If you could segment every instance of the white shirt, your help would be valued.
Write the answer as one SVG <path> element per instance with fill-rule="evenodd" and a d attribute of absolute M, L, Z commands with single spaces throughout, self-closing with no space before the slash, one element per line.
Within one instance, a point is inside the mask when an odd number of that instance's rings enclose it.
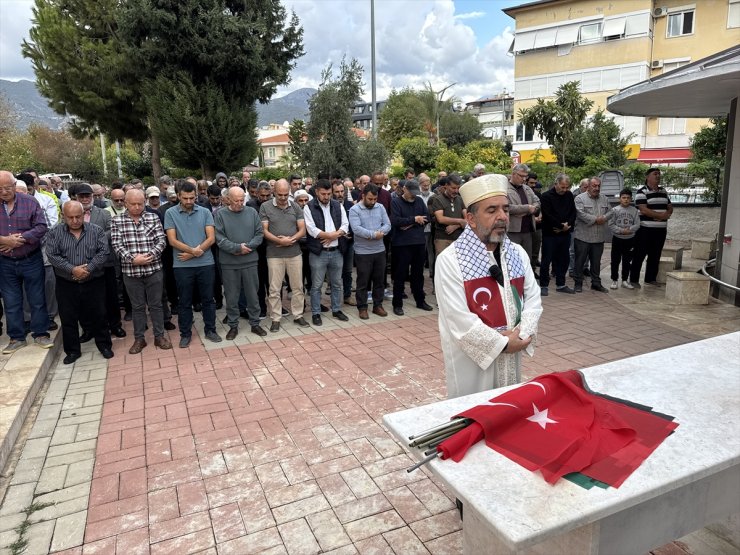
<path fill-rule="evenodd" d="M 58 223 L 59 217 L 59 212 L 56 201 L 48 195 L 36 191 L 33 196 L 40 205 L 44 212 L 48 227 L 51 228 Z"/>
<path fill-rule="evenodd" d="M 312 238 L 316 238 L 321 231 L 331 232 L 337 231 L 336 230 L 330 211 L 331 202 L 326 205 L 319 202 L 321 208 L 324 216 L 325 226 L 324 230 L 319 229 L 315 223 L 308 204 L 304 207 L 304 218 L 307 232 Z M 346 212 L 343 206 L 340 203 L 341 217 L 341 221 L 340 230 L 347 234 L 349 229 L 349 224 Z M 338 246 L 338 240 L 334 240 L 323 248 L 329 248 Z"/>

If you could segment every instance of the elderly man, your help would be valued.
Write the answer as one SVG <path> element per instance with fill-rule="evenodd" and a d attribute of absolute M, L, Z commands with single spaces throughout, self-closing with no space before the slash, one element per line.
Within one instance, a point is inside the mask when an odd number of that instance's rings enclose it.
<path fill-rule="evenodd" d="M 219 258 L 226 302 L 227 322 L 229 329 L 225 339 L 234 340 L 238 333 L 238 324 L 240 315 L 239 302 L 241 291 L 245 291 L 247 313 L 251 328 L 251 332 L 259 336 L 268 335 L 260 325 L 260 309 L 258 297 L 258 254 L 257 249 L 262 242 L 264 234 L 259 216 L 254 208 L 244 205 L 245 192 L 238 186 L 230 187 L 227 194 L 228 201 L 227 207 L 219 211 L 214 218 L 216 238 L 219 249 Z"/>
<path fill-rule="evenodd" d="M 165 204 L 168 200 L 168 196 L 167 194 L 169 190 L 173 185 L 172 178 L 167 175 L 163 175 L 158 179 L 160 194 L 160 204 Z"/>
<path fill-rule="evenodd" d="M 601 258 L 603 253 L 604 245 L 609 233 L 607 222 L 609 215 L 609 202 L 605 195 L 600 193 L 601 181 L 597 176 L 589 179 L 589 186 L 587 191 L 578 195 L 575 199 L 575 205 L 577 213 L 577 222 L 573 234 L 575 255 L 574 276 L 575 285 L 574 289 L 576 293 L 582 292 L 585 263 L 588 259 L 590 269 L 591 289 L 605 294 L 609 291 L 602 285 L 600 276 Z"/>
<path fill-rule="evenodd" d="M 125 212 L 125 193 L 122 188 L 112 189 L 110 196 L 111 196 L 111 202 L 110 206 L 106 209 L 112 217 L 113 218 Z"/>
<path fill-rule="evenodd" d="M 0 289 L 5 307 L 7 333 L 10 338 L 8 345 L 3 349 L 3 354 L 10 354 L 27 345 L 23 311 L 23 296 L 24 290 L 29 304 L 31 315 L 31 332 L 35 344 L 43 348 L 50 348 L 54 345 L 48 334 L 49 320 L 44 291 L 45 274 L 41 250 L 41 242 L 48 229 L 44 212 L 38 202 L 28 195 L 16 193 L 15 188 L 16 180 L 11 172 L 0 170 L 0 235 Z"/>
<path fill-rule="evenodd" d="M 263 228 L 264 236 L 267 241 L 266 254 L 269 282 L 269 304 L 271 323 L 270 332 L 280 331 L 280 320 L 282 316 L 282 286 L 286 273 L 292 287 L 291 308 L 294 324 L 306 328 L 308 324 L 303 317 L 304 303 L 304 294 L 302 285 L 302 260 L 299 241 L 305 234 L 304 210 L 290 200 L 290 188 L 286 179 L 280 179 L 275 186 L 275 198 L 262 202 L 259 213 Z M 265 191 L 260 187 L 257 194 L 261 198 L 265 197 Z"/>
<path fill-rule="evenodd" d="M 439 305 L 439 328 L 446 369 L 448 397 L 455 397 L 517 383 L 521 380 L 521 350 L 533 355 L 532 341 L 536 334 L 542 310 L 539 289 L 525 252 L 520 246 L 513 243 L 506 236 L 508 221 L 508 179 L 502 175 L 490 174 L 472 180 L 461 187 L 460 193 L 468 209 L 466 216 L 468 226 L 452 246 L 441 253 L 436 260 L 435 283 Z"/>
<path fill-rule="evenodd" d="M 540 274 L 541 296 L 549 295 L 550 265 L 552 263 L 556 279 L 556 290 L 563 293 L 574 294 L 574 290 L 565 284 L 565 276 L 568 264 L 571 234 L 576 218 L 576 210 L 573 195 L 570 191 L 570 178 L 565 174 L 560 173 L 556 176 L 554 186 L 543 194 L 541 199 L 543 244 Z"/>
<path fill-rule="evenodd" d="M 108 239 L 104 230 L 98 226 L 84 221 L 84 208 L 78 201 L 68 201 L 63 208 L 64 222 L 50 230 L 45 241 L 47 255 L 57 277 L 56 287 L 62 330 L 63 345 L 66 356 L 63 360 L 64 364 L 71 364 L 81 356 L 81 341 L 79 333 L 79 326 L 94 333 L 95 343 L 104 358 L 109 359 L 113 357 L 111 337 L 109 329 L 106 323 L 104 266 L 109 254 Z"/>
<path fill-rule="evenodd" d="M 515 243 L 523 247 L 533 265 L 533 237 L 536 227 L 535 217 L 540 213 L 540 201 L 530 187 L 526 184 L 529 176 L 529 167 L 524 164 L 515 164 L 509 179 L 508 197 L 509 201 L 509 224 L 508 237 Z"/>
<path fill-rule="evenodd" d="M 141 190 L 133 189 L 126 193 L 126 212 L 112 220 L 111 237 L 113 249 L 120 260 L 124 284 L 131 300 L 135 341 L 129 350 L 129 354 L 139 354 L 147 345 L 144 337 L 146 328 L 146 310 L 148 305 L 154 336 L 154 345 L 162 349 L 172 349 L 171 342 L 165 334 L 162 301 L 163 275 L 161 257 L 166 245 L 166 238 L 159 218 L 156 213 L 145 211 L 144 196 Z"/>
<path fill-rule="evenodd" d="M 485 165 L 481 163 L 479 163 L 474 166 L 473 172 L 473 177 L 479 177 L 485 174 Z"/>
<path fill-rule="evenodd" d="M 93 200 L 94 204 L 100 208 L 104 209 L 110 206 L 110 202 L 105 197 L 106 190 L 102 185 L 98 184 L 92 184 L 91 186 L 93 190 Z"/>
<path fill-rule="evenodd" d="M 155 186 L 151 186 L 146 189 L 145 193 L 146 197 L 146 206 L 154 210 L 158 210 L 161 205 L 161 194 L 159 188 Z"/>
<path fill-rule="evenodd" d="M 179 348 L 188 348 L 192 338 L 193 314 L 193 292 L 197 286 L 200 296 L 204 326 L 205 338 L 213 342 L 223 341 L 216 331 L 215 322 L 215 303 L 213 295 L 215 270 L 213 256 L 210 248 L 215 242 L 215 232 L 213 216 L 207 208 L 196 205 L 196 187 L 190 182 L 186 181 L 180 185 L 178 194 L 179 204 L 166 211 L 164 226 L 167 238 L 173 249 L 174 257 L 173 264 L 178 293 L 179 305 L 178 323 L 180 336 Z"/>

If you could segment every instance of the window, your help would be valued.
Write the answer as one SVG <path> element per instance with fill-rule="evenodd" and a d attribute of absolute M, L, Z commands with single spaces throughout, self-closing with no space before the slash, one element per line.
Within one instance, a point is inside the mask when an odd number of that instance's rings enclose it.
<path fill-rule="evenodd" d="M 675 37 L 692 34 L 694 30 L 694 10 L 668 14 L 667 37 Z"/>
<path fill-rule="evenodd" d="M 625 36 L 628 37 L 647 34 L 650 30 L 650 22 L 651 18 L 649 13 L 644 13 L 627 16 L 625 28 Z"/>
<path fill-rule="evenodd" d="M 605 21 L 603 29 L 603 35 L 605 39 L 614 38 L 619 38 L 625 34 L 626 18 L 624 17 L 620 17 L 611 19 Z"/>
<path fill-rule="evenodd" d="M 597 23 L 589 24 L 581 26 L 580 30 L 579 43 L 586 43 L 600 41 L 601 37 L 601 29 L 602 25 L 600 21 Z"/>
<path fill-rule="evenodd" d="M 663 70 L 664 74 L 679 68 L 689 63 L 689 61 L 679 61 L 675 62 L 668 62 L 664 63 Z"/>
<path fill-rule="evenodd" d="M 274 159 L 276 156 L 276 151 L 275 147 L 268 147 L 267 152 L 267 157 L 271 159 Z"/>
<path fill-rule="evenodd" d="M 681 135 L 685 133 L 686 122 L 686 118 L 659 118 L 659 135 Z"/>
<path fill-rule="evenodd" d="M 516 124 L 516 140 L 519 141 L 527 141 L 525 142 L 533 141 L 533 130 L 524 127 L 524 125 L 520 122 Z"/>
<path fill-rule="evenodd" d="M 740 28 L 740 0 L 729 0 L 727 28 Z"/>

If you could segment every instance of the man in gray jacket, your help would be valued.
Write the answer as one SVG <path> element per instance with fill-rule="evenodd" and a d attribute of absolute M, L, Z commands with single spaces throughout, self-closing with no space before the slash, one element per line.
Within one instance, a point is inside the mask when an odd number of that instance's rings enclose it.
<path fill-rule="evenodd" d="M 608 237 L 607 219 L 610 211 L 608 199 L 600 192 L 601 180 L 597 177 L 591 177 L 586 191 L 576 196 L 575 203 L 577 214 L 577 222 L 573 232 L 575 257 L 574 276 L 575 285 L 574 289 L 576 293 L 582 292 L 582 286 L 584 275 L 584 263 L 588 258 L 590 267 L 591 289 L 605 293 L 609 291 L 601 284 L 600 271 L 600 264 L 605 242 Z"/>
<path fill-rule="evenodd" d="M 241 289 L 246 293 L 247 309 L 252 332 L 259 336 L 266 336 L 266 332 L 259 324 L 260 309 L 257 289 L 258 281 L 258 260 L 257 247 L 263 242 L 263 230 L 259 216 L 254 208 L 244 205 L 245 192 L 239 187 L 231 187 L 227 192 L 228 204 L 227 208 L 219 210 L 214 216 L 216 243 L 220 249 L 219 258 L 227 310 L 227 322 L 230 329 L 226 336 L 227 341 L 235 339 L 238 333 L 239 309 L 239 300 Z"/>
<path fill-rule="evenodd" d="M 511 241 L 523 247 L 528 255 L 531 264 L 533 260 L 533 237 L 536 227 L 535 218 L 540 212 L 540 200 L 526 183 L 529 175 L 529 167 L 524 164 L 518 164 L 513 167 L 509 182 L 508 190 L 509 210 L 509 225 L 507 234 Z"/>

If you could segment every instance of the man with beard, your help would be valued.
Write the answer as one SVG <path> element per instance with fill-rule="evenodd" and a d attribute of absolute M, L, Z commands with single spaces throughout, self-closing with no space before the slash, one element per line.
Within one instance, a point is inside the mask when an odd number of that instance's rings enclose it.
<path fill-rule="evenodd" d="M 504 175 L 488 174 L 471 180 L 460 188 L 460 194 L 467 208 L 466 220 L 467 226 L 458 239 L 436 257 L 435 284 L 439 306 L 439 329 L 447 376 L 448 398 L 518 383 L 521 377 L 521 350 L 533 355 L 533 338 L 536 334 L 542 309 L 539 289 L 526 253 L 522 247 L 511 242 L 506 235 L 509 220 L 508 179 Z"/>

